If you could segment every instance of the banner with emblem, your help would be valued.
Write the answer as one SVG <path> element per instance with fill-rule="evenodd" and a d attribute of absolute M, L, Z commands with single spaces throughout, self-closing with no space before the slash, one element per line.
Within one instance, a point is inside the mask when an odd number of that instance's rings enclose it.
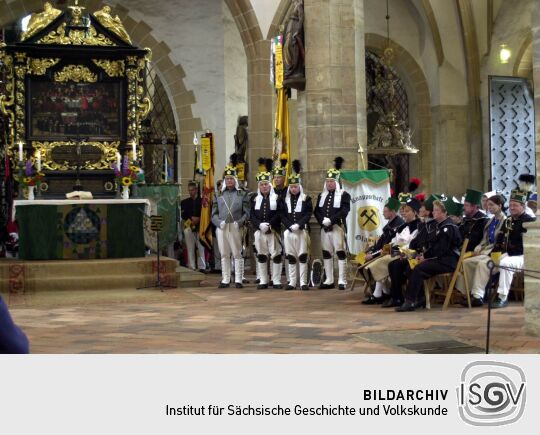
<path fill-rule="evenodd" d="M 351 209 L 347 219 L 347 240 L 349 252 L 355 255 L 365 250 L 368 246 L 368 241 L 380 236 L 386 221 L 383 216 L 383 211 L 384 205 L 390 195 L 390 172 L 386 169 L 382 170 L 350 171 L 341 171 L 341 178 L 344 190 L 350 194 L 351 198 Z"/>

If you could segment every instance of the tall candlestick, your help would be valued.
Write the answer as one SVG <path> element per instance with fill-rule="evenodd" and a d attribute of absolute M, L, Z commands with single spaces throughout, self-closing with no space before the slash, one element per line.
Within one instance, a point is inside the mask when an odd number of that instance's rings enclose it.
<path fill-rule="evenodd" d="M 133 161 L 135 162 L 137 159 L 136 142 L 134 139 L 132 142 L 132 147 Z"/>
<path fill-rule="evenodd" d="M 41 170 L 41 152 L 39 149 L 36 154 L 36 168 L 39 173 Z"/>
<path fill-rule="evenodd" d="M 22 162 L 23 160 L 23 144 L 21 140 L 18 144 L 19 150 L 19 161 Z"/>
<path fill-rule="evenodd" d="M 117 150 L 116 155 L 117 162 L 116 165 L 118 170 L 120 171 L 121 169 L 121 156 L 119 152 Z"/>

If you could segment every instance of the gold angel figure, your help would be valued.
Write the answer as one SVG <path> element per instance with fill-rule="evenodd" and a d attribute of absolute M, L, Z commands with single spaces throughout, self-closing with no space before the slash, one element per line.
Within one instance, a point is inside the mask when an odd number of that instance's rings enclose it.
<path fill-rule="evenodd" d="M 25 40 L 32 36 L 47 26 L 53 21 L 62 13 L 61 10 L 54 8 L 50 2 L 44 2 L 44 11 L 37 13 L 33 13 L 28 23 L 27 28 L 22 34 L 21 41 Z"/>
<path fill-rule="evenodd" d="M 131 39 L 124 27 L 118 15 L 114 17 L 111 16 L 111 10 L 110 6 L 105 5 L 101 10 L 96 11 L 93 15 L 99 22 L 103 26 L 114 33 L 127 43 L 132 44 Z"/>

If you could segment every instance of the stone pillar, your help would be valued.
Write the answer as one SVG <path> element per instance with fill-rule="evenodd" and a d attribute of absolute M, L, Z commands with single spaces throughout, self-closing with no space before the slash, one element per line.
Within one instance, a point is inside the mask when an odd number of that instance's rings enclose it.
<path fill-rule="evenodd" d="M 334 157 L 340 155 L 345 159 L 345 169 L 359 169 L 358 143 L 366 150 L 366 116 L 364 38 L 364 11 L 363 0 L 304 0 L 305 18 L 306 70 L 306 91 L 298 93 L 298 152 L 303 165 L 304 185 L 312 196 L 321 191 L 324 171 L 331 167 Z M 367 162 L 367 155 L 363 161 Z"/>
<path fill-rule="evenodd" d="M 255 43 L 253 58 L 248 61 L 248 84 L 249 88 L 248 92 L 249 118 L 249 147 L 247 159 L 249 166 L 249 171 L 248 180 L 250 189 L 255 189 L 255 174 L 258 170 L 258 165 L 257 161 L 259 157 L 271 157 L 272 153 L 273 137 L 274 126 L 273 123 L 273 117 L 275 94 L 269 79 L 269 70 L 270 40 L 261 40 Z"/>
<path fill-rule="evenodd" d="M 540 8 L 533 7 L 531 23 L 533 39 L 533 76 L 534 84 L 536 151 L 536 165 L 537 181 L 536 185 L 539 186 L 540 141 Z M 528 334 L 540 336 L 540 280 L 525 276 L 525 324 Z M 539 216 L 537 213 L 537 221 L 527 225 L 528 232 L 525 235 L 525 268 L 535 270 L 540 270 L 540 225 Z"/>

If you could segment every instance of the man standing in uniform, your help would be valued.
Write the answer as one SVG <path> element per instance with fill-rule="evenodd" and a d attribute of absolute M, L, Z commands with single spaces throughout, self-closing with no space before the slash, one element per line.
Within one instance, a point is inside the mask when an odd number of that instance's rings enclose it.
<path fill-rule="evenodd" d="M 285 252 L 288 263 L 288 273 L 289 279 L 286 289 L 291 290 L 295 289 L 297 284 L 297 264 L 298 262 L 300 289 L 303 290 L 308 290 L 307 278 L 308 260 L 308 224 L 312 214 L 313 210 L 311 198 L 304 194 L 301 183 L 300 172 L 300 162 L 296 160 L 292 163 L 294 174 L 289 175 L 288 182 L 288 187 L 285 200 L 281 202 L 281 207 L 280 214 L 282 223 L 285 228 L 284 237 Z"/>
<path fill-rule="evenodd" d="M 246 192 L 242 191 L 239 186 L 235 169 L 228 166 L 224 172 L 224 183 L 222 187 L 222 194 L 216 198 L 213 204 L 212 218 L 212 222 L 216 227 L 216 234 L 221 255 L 222 280 L 218 288 L 224 288 L 229 287 L 231 279 L 231 254 L 233 258 L 235 266 L 235 284 L 236 288 L 242 288 L 242 274 L 243 268 L 241 228 L 248 218 L 249 212 L 249 204 L 247 200 Z"/>
<path fill-rule="evenodd" d="M 197 246 L 198 255 L 197 257 L 198 267 L 201 272 L 205 272 L 206 268 L 204 248 L 199 239 L 199 226 L 201 211 L 201 200 L 196 182 L 190 181 L 188 185 L 188 189 L 189 197 L 181 201 L 181 215 L 183 222 L 184 234 L 188 257 L 188 267 L 193 270 L 196 270 L 197 264 L 196 265 L 195 246 Z"/>
<path fill-rule="evenodd" d="M 272 282 L 273 288 L 281 288 L 281 250 L 279 244 L 279 231 L 280 227 L 279 210 L 279 197 L 274 191 L 271 182 L 271 173 L 266 171 L 257 173 L 256 178 L 258 185 L 258 189 L 257 194 L 252 201 L 250 213 L 250 221 L 255 230 L 254 235 L 254 242 L 257 255 L 257 273 L 259 280 L 258 289 L 264 289 L 268 288 L 268 261 L 270 258 L 272 265 Z M 279 268 L 274 267 L 277 261 L 279 264 Z"/>
<path fill-rule="evenodd" d="M 320 287 L 322 289 L 330 289 L 335 287 L 334 276 L 334 272 L 333 253 L 338 257 L 338 269 L 339 273 L 338 280 L 339 289 L 344 290 L 347 284 L 346 277 L 346 257 L 345 232 L 346 218 L 350 210 L 350 203 L 351 199 L 349 194 L 343 190 L 339 184 L 340 172 L 343 162 L 343 158 L 336 156 L 334 168 L 328 169 L 323 191 L 318 197 L 317 203 L 314 214 L 318 222 L 321 226 L 321 239 L 324 268 L 326 276 L 325 280 Z"/>

